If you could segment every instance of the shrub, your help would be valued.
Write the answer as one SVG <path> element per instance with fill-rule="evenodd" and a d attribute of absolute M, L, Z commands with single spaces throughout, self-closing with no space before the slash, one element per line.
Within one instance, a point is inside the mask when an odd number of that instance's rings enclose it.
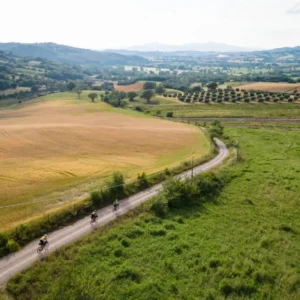
<path fill-rule="evenodd" d="M 111 177 L 111 179 L 107 181 L 107 186 L 110 190 L 110 193 L 112 197 L 117 198 L 122 198 L 124 195 L 124 186 L 125 182 L 123 174 L 119 172 L 114 172 Z"/>
<path fill-rule="evenodd" d="M 195 178 L 195 184 L 197 185 L 197 189 L 199 192 L 199 196 L 205 198 L 214 196 L 219 194 L 222 189 L 225 185 L 225 180 L 227 179 L 223 177 L 212 172 L 208 172 L 200 175 Z"/>
<path fill-rule="evenodd" d="M 165 236 L 167 233 L 165 229 L 161 228 L 154 228 L 150 230 L 150 234 L 153 236 L 159 237 L 160 236 Z"/>
<path fill-rule="evenodd" d="M 128 248 L 130 245 L 130 243 L 128 239 L 126 238 L 125 238 L 121 240 L 121 243 L 123 247 Z"/>
<path fill-rule="evenodd" d="M 0 255 L 3 256 L 7 254 L 8 253 L 8 249 L 6 247 L 8 240 L 7 236 L 5 234 L 1 233 L 0 234 Z"/>
<path fill-rule="evenodd" d="M 138 174 L 137 179 L 138 183 L 137 181 L 138 189 L 145 189 L 149 187 L 149 182 L 145 172 L 141 173 L 143 174 Z"/>
<path fill-rule="evenodd" d="M 135 109 L 136 111 L 143 112 L 143 110 L 140 106 L 136 106 Z"/>
<path fill-rule="evenodd" d="M 186 206 L 190 206 L 194 204 L 196 200 L 197 196 L 197 190 L 195 185 L 193 185 L 191 181 L 186 181 L 186 182 L 175 179 L 173 179 L 168 182 L 164 184 L 163 195 L 163 196 L 167 201 L 169 207 L 178 208 L 180 208 Z"/>
<path fill-rule="evenodd" d="M 216 268 L 220 266 L 221 264 L 219 260 L 211 260 L 209 263 L 210 268 Z"/>
<path fill-rule="evenodd" d="M 173 112 L 167 112 L 166 117 L 171 118 L 173 118 Z"/>
<path fill-rule="evenodd" d="M 210 127 L 209 128 L 209 132 L 212 137 L 222 137 L 223 135 L 223 129 L 224 129 L 219 120 L 216 120 L 212 122 Z"/>
<path fill-rule="evenodd" d="M 12 239 L 8 240 L 8 241 L 6 245 L 7 250 L 11 253 L 18 251 L 20 249 L 20 245 Z"/>
<path fill-rule="evenodd" d="M 114 255 L 117 257 L 120 257 L 124 255 L 122 254 L 124 254 L 122 249 L 117 249 L 114 251 Z"/>
<path fill-rule="evenodd" d="M 130 231 L 126 233 L 126 237 L 127 237 L 131 239 L 135 239 L 144 234 L 144 231 L 137 227 L 130 230 Z"/>
<path fill-rule="evenodd" d="M 142 279 L 142 277 L 139 273 L 138 270 L 136 270 L 132 268 L 123 268 L 120 272 L 116 277 L 115 279 L 119 280 L 122 279 L 129 279 L 135 282 L 140 283 Z"/>
<path fill-rule="evenodd" d="M 167 214 L 168 210 L 168 204 L 166 200 L 163 197 L 159 197 L 155 199 L 151 207 L 151 210 L 159 217 L 163 217 Z"/>
<path fill-rule="evenodd" d="M 228 280 L 224 279 L 223 279 L 220 284 L 220 290 L 223 295 L 228 296 L 232 293 L 234 292 L 234 288 Z"/>

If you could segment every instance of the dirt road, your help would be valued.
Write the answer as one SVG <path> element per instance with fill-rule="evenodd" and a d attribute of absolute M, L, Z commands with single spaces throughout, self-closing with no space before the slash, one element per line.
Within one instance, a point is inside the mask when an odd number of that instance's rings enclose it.
<path fill-rule="evenodd" d="M 138 193 L 130 197 L 120 201 L 120 208 L 117 212 L 113 212 L 111 207 L 104 208 L 98 211 L 99 220 L 96 226 L 90 226 L 90 215 L 80 220 L 73 224 L 48 234 L 48 238 L 50 245 L 48 253 L 52 252 L 62 246 L 70 243 L 92 231 L 96 227 L 98 227 L 108 223 L 119 216 L 124 214 L 133 208 L 148 200 L 159 193 L 162 189 L 162 184 L 158 184 L 144 191 Z M 0 286 L 4 286 L 8 279 L 17 273 L 27 268 L 34 262 L 42 258 L 37 255 L 38 240 L 35 240 L 18 252 L 5 257 L 0 260 Z M 221 164 L 228 155 L 229 153 L 227 147 L 220 141 L 216 139 L 216 143 L 219 149 L 219 154 L 212 160 L 204 164 L 194 168 L 193 173 L 195 175 L 201 173 Z M 192 176 L 192 171 L 190 170 L 177 176 L 177 178 L 182 179 Z"/>

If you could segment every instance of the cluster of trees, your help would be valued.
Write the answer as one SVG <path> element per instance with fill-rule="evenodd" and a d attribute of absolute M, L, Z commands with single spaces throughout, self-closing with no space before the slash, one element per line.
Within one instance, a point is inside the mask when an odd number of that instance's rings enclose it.
<path fill-rule="evenodd" d="M 142 94 L 141 93 L 141 98 L 145 99 L 148 105 L 149 103 L 150 105 L 151 98 L 156 94 L 161 95 L 165 93 L 165 87 L 161 84 L 157 84 L 154 82 L 145 82 L 144 87 L 143 85 L 144 90 Z"/>
<path fill-rule="evenodd" d="M 0 51 L 0 100 L 4 99 L 21 101 L 49 93 L 67 91 L 79 89 L 78 93 L 80 94 L 80 90 L 87 88 L 92 88 L 92 81 L 88 76 L 99 73 L 99 70 L 95 67 L 84 67 L 76 65 L 64 64 L 40 58 L 22 57 L 17 57 L 9 53 Z M 16 88 L 23 87 L 29 88 L 29 90 L 25 91 Z M 7 93 L 1 92 L 9 89 L 13 89 Z"/>
<path fill-rule="evenodd" d="M 285 93 L 268 92 L 258 91 L 251 91 L 241 90 L 238 88 L 234 89 L 229 87 L 225 89 L 213 89 L 206 91 L 203 90 L 195 92 L 188 92 L 178 97 L 180 101 L 189 103 L 202 102 L 208 103 L 212 101 L 220 103 L 225 102 L 246 102 L 255 101 L 260 102 L 271 101 L 276 102 L 281 101 L 285 101 L 292 102 L 300 99 L 300 94 L 296 90 L 293 94 Z"/>

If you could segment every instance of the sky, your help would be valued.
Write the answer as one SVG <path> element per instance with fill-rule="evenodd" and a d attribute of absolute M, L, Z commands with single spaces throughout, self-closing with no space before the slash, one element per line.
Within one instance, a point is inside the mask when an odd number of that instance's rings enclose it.
<path fill-rule="evenodd" d="M 10 0 L 1 2 L 0 33 L 0 42 L 20 42 L 24 43 L 51 42 L 89 49 L 119 49 L 131 46 L 152 43 L 159 43 L 177 45 L 188 43 L 196 43 L 215 42 L 258 49 L 268 49 L 280 47 L 300 45 L 300 0 L 294 0 L 146 0 L 32 0 Z"/>

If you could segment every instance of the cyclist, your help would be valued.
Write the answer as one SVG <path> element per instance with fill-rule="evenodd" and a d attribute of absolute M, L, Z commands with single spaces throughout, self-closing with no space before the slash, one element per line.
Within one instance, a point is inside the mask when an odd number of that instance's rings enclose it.
<path fill-rule="evenodd" d="M 118 210 L 117 209 L 119 205 L 119 201 L 120 200 L 116 199 L 113 204 L 114 206 L 114 210 Z"/>
<path fill-rule="evenodd" d="M 96 211 L 97 210 L 94 210 L 91 215 L 91 219 L 94 221 L 98 216 L 98 215 Z"/>
<path fill-rule="evenodd" d="M 40 239 L 40 243 L 39 244 L 44 247 L 48 242 L 47 237 L 48 237 L 47 234 L 44 234 Z"/>

